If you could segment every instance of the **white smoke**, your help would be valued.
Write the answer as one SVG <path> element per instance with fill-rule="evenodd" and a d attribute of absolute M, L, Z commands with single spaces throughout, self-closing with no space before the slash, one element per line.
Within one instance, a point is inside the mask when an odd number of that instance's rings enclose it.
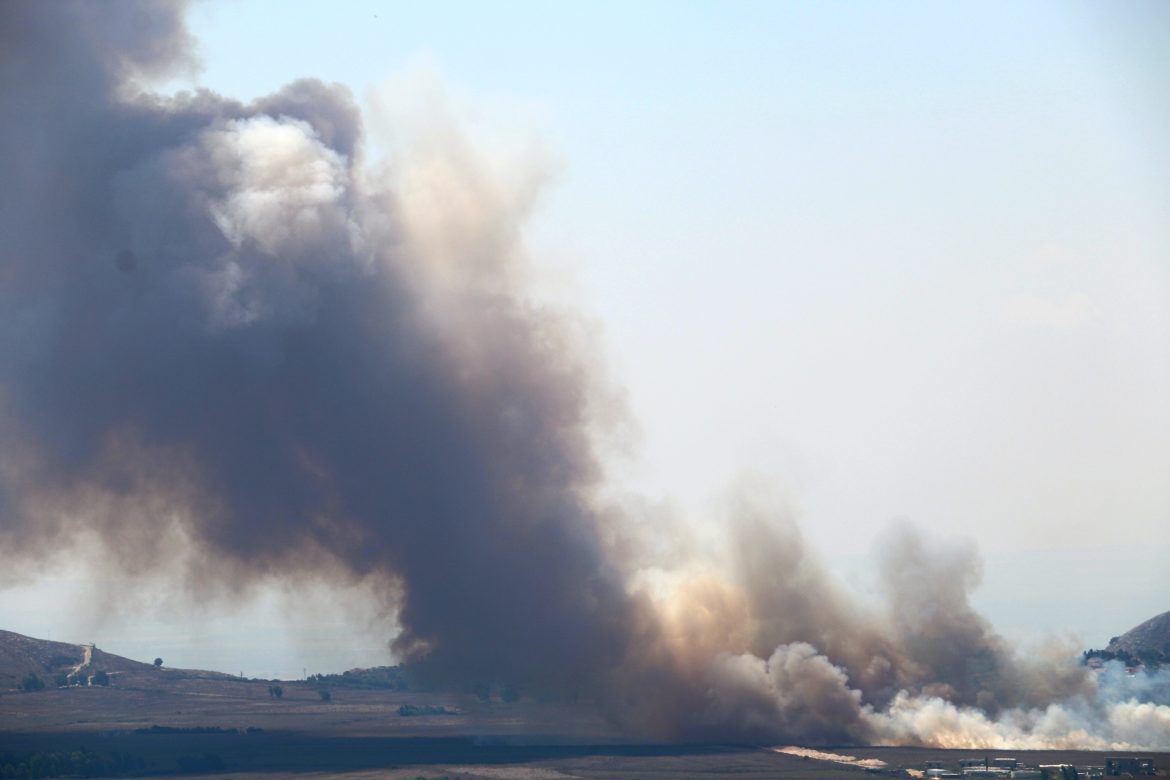
<path fill-rule="evenodd" d="M 981 708 L 958 705 L 939 696 L 911 694 L 903 689 L 884 709 L 862 703 L 862 692 L 850 687 L 847 672 L 805 642 L 782 646 L 767 660 L 750 655 L 721 656 L 712 663 L 708 708 L 705 715 L 712 722 L 750 734 L 833 742 L 832 735 L 876 745 L 913 745 L 955 749 L 1080 750 L 1170 750 L 1170 705 L 1142 699 L 1142 694 L 1163 693 L 1170 678 L 1168 671 L 1119 677 L 1116 663 L 1100 677 L 1094 692 L 1039 707 L 1002 709 L 994 718 Z"/>

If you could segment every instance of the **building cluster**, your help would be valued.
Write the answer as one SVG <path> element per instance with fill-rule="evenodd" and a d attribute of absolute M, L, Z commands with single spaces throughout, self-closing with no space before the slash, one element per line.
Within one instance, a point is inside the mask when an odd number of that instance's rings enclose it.
<path fill-rule="evenodd" d="M 990 778 L 1042 780 L 1086 780 L 1092 778 L 1153 776 L 1156 772 L 1153 758 L 1135 757 L 1108 757 L 1102 766 L 1076 766 L 1069 764 L 1052 764 L 1026 767 L 1023 762 L 1011 757 L 991 758 L 966 758 L 959 761 L 956 769 L 954 765 L 948 766 L 942 761 L 927 761 L 924 774 L 926 778 Z"/>
<path fill-rule="evenodd" d="M 1106 664 L 1108 660 L 1119 660 L 1123 662 L 1126 675 L 1132 677 L 1147 670 L 1147 666 L 1141 658 L 1135 658 L 1127 656 L 1123 658 L 1112 656 L 1108 658 L 1097 656 L 1086 657 L 1085 664 L 1089 669 L 1098 674 L 1103 673 L 1107 670 Z M 1151 668 L 1156 671 L 1160 666 L 1156 663 Z M 1103 652 L 1101 651 L 1088 651 L 1091 652 Z"/>

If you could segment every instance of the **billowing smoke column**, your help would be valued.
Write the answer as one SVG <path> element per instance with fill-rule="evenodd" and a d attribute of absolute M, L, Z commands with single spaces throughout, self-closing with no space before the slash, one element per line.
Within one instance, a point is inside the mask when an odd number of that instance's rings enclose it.
<path fill-rule="evenodd" d="M 77 522 L 98 528 L 131 568 L 157 562 L 167 523 L 204 552 L 205 570 L 192 576 L 251 578 L 278 569 L 317 566 L 387 574 L 401 591 L 399 651 L 438 675 L 590 683 L 591 672 L 623 655 L 632 604 L 607 556 L 585 495 L 597 474 L 585 436 L 586 384 L 555 320 L 541 318 L 512 287 L 508 232 L 497 225 L 463 237 L 465 257 L 417 257 L 407 228 L 395 224 L 395 193 L 366 190 L 359 176 L 360 120 L 345 90 L 305 81 L 247 107 L 205 93 L 171 102 L 132 93 L 129 78 L 159 71 L 186 52 L 180 5 L 151 4 L 6 4 L 4 29 L 3 260 L 1 370 L 6 482 L 4 548 L 36 549 Z M 445 260 L 458 281 L 439 288 L 418 265 Z"/>
<path fill-rule="evenodd" d="M 691 560 L 649 567 L 618 510 L 598 505 L 603 476 L 591 443 L 598 420 L 618 415 L 564 319 L 531 302 L 517 258 L 518 212 L 467 155 L 453 155 L 418 187 L 365 170 L 360 114 L 345 89 L 304 80 L 246 106 L 206 92 L 166 99 L 135 89 L 149 78 L 191 63 L 180 5 L 5 2 L 0 7 L 0 99 L 5 119 L 0 147 L 0 553 L 9 567 L 85 535 L 98 538 L 124 572 L 175 570 L 194 589 L 229 591 L 269 577 L 319 576 L 377 581 L 400 627 L 393 649 L 422 676 L 458 686 L 487 682 L 594 701 L 636 733 L 660 738 L 969 745 L 1170 746 L 1166 687 L 1140 690 L 1120 676 L 1096 679 L 1072 663 L 1021 661 L 967 604 L 979 567 L 971 550 L 939 550 L 907 528 L 894 531 L 883 550 L 885 606 L 876 612 L 853 605 L 806 550 L 792 521 L 746 502 L 732 511 L 733 576 Z"/>

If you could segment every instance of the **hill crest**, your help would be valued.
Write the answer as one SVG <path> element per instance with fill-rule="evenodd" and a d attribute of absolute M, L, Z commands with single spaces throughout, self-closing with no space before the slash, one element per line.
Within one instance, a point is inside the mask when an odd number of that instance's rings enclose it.
<path fill-rule="evenodd" d="M 35 675 L 47 686 L 66 684 L 86 684 L 92 675 L 102 671 L 111 676 L 160 672 L 169 676 L 235 678 L 223 673 L 192 670 L 156 669 L 153 665 L 104 651 L 91 644 L 77 644 L 36 638 L 0 629 L 0 689 L 20 687 L 23 680 L 30 675 Z"/>
<path fill-rule="evenodd" d="M 1156 616 L 1138 625 L 1121 635 L 1112 639 L 1105 650 L 1111 653 L 1125 653 L 1137 657 L 1156 656 L 1170 657 L 1170 610 Z"/>

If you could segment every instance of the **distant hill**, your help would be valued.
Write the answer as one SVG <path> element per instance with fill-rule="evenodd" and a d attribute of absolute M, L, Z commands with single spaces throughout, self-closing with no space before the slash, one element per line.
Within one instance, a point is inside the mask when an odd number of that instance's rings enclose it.
<path fill-rule="evenodd" d="M 1113 638 L 1105 649 L 1108 652 L 1120 657 L 1124 655 L 1140 658 L 1148 662 L 1153 661 L 1170 662 L 1170 610 L 1150 619 L 1119 636 Z"/>
<path fill-rule="evenodd" d="M 150 664 L 136 661 L 101 650 L 92 645 L 74 644 L 35 638 L 0 629 L 0 689 L 18 688 L 29 674 L 36 675 L 47 687 L 55 686 L 66 680 L 71 684 L 85 684 L 92 675 L 103 672 L 111 676 L 147 674 L 189 677 L 233 677 L 222 673 L 185 670 L 157 670 Z"/>

